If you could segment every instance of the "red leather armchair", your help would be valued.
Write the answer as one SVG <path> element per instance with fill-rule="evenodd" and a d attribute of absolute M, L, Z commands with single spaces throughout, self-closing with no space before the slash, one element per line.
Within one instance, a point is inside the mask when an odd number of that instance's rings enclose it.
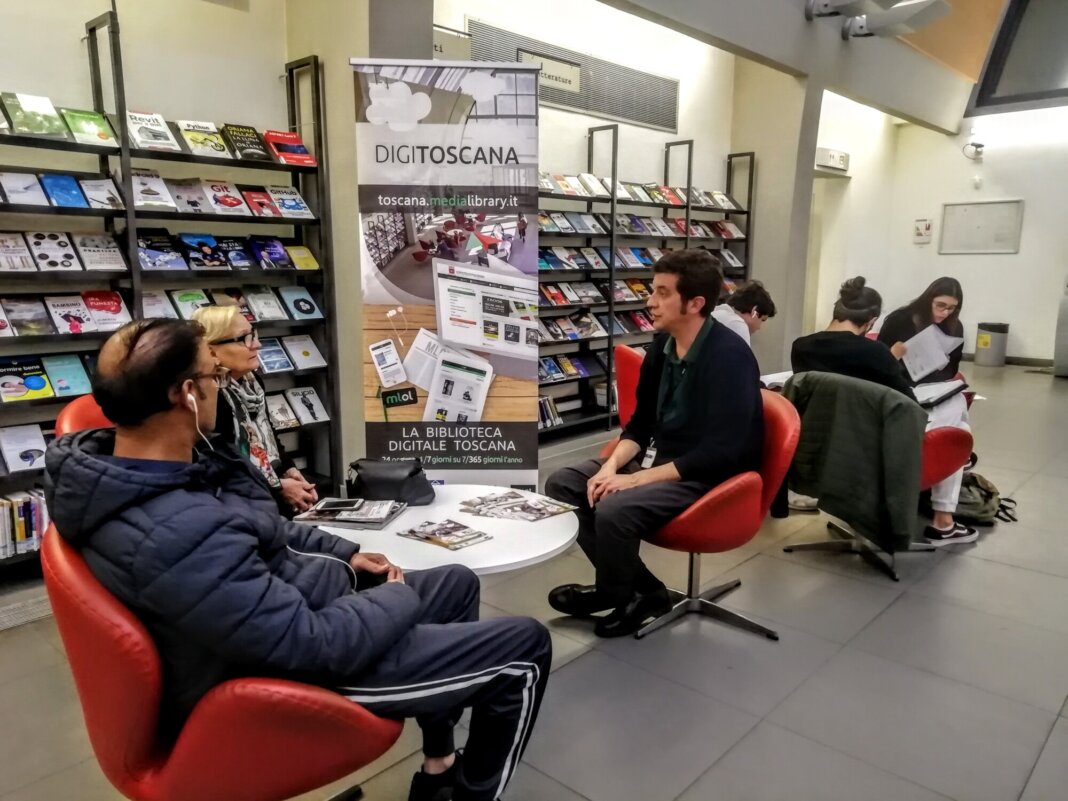
<path fill-rule="evenodd" d="M 794 407 L 778 394 L 762 390 L 765 428 L 763 458 L 760 471 L 743 473 L 717 486 L 648 539 L 653 545 L 690 554 L 687 593 L 672 591 L 675 603 L 671 611 L 649 623 L 634 635 L 641 638 L 689 613 L 697 613 L 778 640 L 777 633 L 715 602 L 741 585 L 738 579 L 700 592 L 700 554 L 728 551 L 744 545 L 757 534 L 766 516 L 770 505 L 789 469 L 800 435 L 800 420 Z M 624 426 L 634 412 L 638 374 L 642 360 L 641 354 L 626 346 L 617 346 L 615 350 L 620 418 Z M 610 454 L 617 442 L 611 442 L 602 452 L 602 457 Z"/>
<path fill-rule="evenodd" d="M 42 561 L 46 585 L 59 631 L 72 669 L 92 746 L 103 772 L 122 794 L 137 801 L 280 801 L 335 781 L 376 759 L 394 743 L 402 730 L 401 722 L 382 719 L 337 694 L 318 687 L 285 680 L 254 678 L 230 680 L 216 687 L 199 701 L 174 743 L 162 741 L 157 730 L 162 681 L 160 658 L 151 638 L 141 622 L 97 581 L 77 551 L 51 527 L 43 538 Z M 70 403 L 57 419 L 57 435 L 85 427 L 110 425 L 90 395 Z"/>

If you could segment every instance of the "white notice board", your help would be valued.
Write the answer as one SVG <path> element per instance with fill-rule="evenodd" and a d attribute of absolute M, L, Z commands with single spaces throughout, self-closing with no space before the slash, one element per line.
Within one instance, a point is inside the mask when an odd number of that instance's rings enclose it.
<path fill-rule="evenodd" d="M 1019 252 L 1023 215 L 1024 200 L 1005 200 L 964 203 L 944 203 L 939 254 L 1014 254 Z"/>

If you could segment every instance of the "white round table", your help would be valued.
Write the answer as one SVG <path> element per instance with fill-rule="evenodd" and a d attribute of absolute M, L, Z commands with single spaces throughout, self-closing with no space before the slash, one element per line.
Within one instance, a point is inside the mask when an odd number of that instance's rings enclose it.
<path fill-rule="evenodd" d="M 404 570 L 417 570 L 459 563 L 482 575 L 520 569 L 545 561 L 564 552 L 577 538 L 578 520 L 574 512 L 557 515 L 535 522 L 508 520 L 472 515 L 460 511 L 460 503 L 477 497 L 505 492 L 510 490 L 496 485 L 435 485 L 436 500 L 430 505 L 409 507 L 386 527 L 380 530 L 363 530 L 322 526 L 323 530 L 359 544 L 362 551 L 381 553 Z M 426 521 L 440 522 L 450 519 L 491 535 L 492 539 L 456 550 L 400 536 L 397 532 L 406 531 Z M 537 497 L 536 493 L 514 490 L 520 494 Z"/>

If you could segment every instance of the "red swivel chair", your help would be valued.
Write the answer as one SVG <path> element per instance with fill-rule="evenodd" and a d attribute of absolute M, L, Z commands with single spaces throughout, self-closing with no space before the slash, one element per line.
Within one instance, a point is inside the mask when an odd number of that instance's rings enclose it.
<path fill-rule="evenodd" d="M 734 580 L 700 593 L 700 554 L 717 553 L 741 547 L 757 534 L 792 461 L 800 433 L 800 419 L 794 407 L 777 393 L 762 390 L 765 428 L 762 465 L 759 472 L 750 471 L 734 477 L 714 488 L 648 539 L 653 545 L 690 554 L 687 593 L 671 590 L 675 603 L 671 611 L 642 627 L 634 636 L 639 639 L 689 613 L 695 612 L 778 641 L 777 633 L 715 602 L 741 585 L 740 580 Z M 622 345 L 614 348 L 621 424 L 626 424 L 635 409 L 637 380 L 643 356 L 639 352 Z M 617 443 L 612 441 L 601 453 L 606 457 Z"/>
<path fill-rule="evenodd" d="M 378 758 L 398 739 L 403 724 L 378 717 L 341 696 L 319 687 L 278 679 L 250 678 L 230 680 L 214 688 L 198 702 L 174 743 L 160 739 L 158 728 L 162 678 L 160 659 L 153 641 L 141 622 L 99 583 L 76 550 L 50 526 L 44 538 L 41 558 L 48 594 L 76 684 L 91 743 L 104 774 L 123 795 L 135 801 L 280 801 L 315 789 L 343 777 Z M 56 433 L 110 425 L 90 395 L 65 406 L 57 421 Z"/>

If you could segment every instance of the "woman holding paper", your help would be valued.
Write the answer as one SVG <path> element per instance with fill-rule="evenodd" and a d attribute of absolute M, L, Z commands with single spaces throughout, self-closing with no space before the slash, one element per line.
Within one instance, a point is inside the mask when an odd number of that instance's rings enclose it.
<path fill-rule="evenodd" d="M 907 342 L 934 325 L 941 333 L 951 337 L 963 337 L 963 325 L 958 318 L 964 301 L 961 284 L 954 278 L 942 277 L 933 282 L 917 299 L 887 316 L 879 335 L 879 340 L 890 347 L 896 358 L 903 359 L 908 351 Z M 932 525 L 927 527 L 925 537 L 935 545 L 970 542 L 978 538 L 975 530 L 956 522 L 953 517 L 959 497 L 964 470 L 962 468 L 951 476 L 933 487 L 931 491 L 933 515 Z M 970 430 L 967 404 L 963 395 L 958 393 L 928 410 L 928 428 L 952 427 Z M 963 349 L 963 341 L 947 355 L 948 364 L 925 375 L 911 377 L 916 385 L 951 381 L 957 376 Z"/>
<path fill-rule="evenodd" d="M 315 487 L 305 479 L 279 446 L 271 422 L 264 389 L 252 372 L 259 366 L 259 337 L 236 305 L 203 307 L 195 311 L 192 317 L 204 327 L 206 340 L 220 365 L 228 369 L 231 380 L 228 386 L 220 391 L 215 431 L 219 439 L 230 444 L 246 457 L 265 479 L 283 515 L 291 518 L 294 513 L 306 511 L 319 500 Z"/>
<path fill-rule="evenodd" d="M 902 359 L 908 351 L 907 342 L 934 324 L 946 337 L 963 338 L 963 326 L 959 318 L 963 302 L 962 286 L 955 278 L 943 277 L 933 282 L 921 295 L 907 305 L 892 312 L 885 320 L 878 336 L 879 341 L 887 345 L 896 358 Z M 946 365 L 914 380 L 916 384 L 941 382 L 953 380 L 958 373 L 963 350 L 962 342 L 948 354 L 949 360 Z"/>

